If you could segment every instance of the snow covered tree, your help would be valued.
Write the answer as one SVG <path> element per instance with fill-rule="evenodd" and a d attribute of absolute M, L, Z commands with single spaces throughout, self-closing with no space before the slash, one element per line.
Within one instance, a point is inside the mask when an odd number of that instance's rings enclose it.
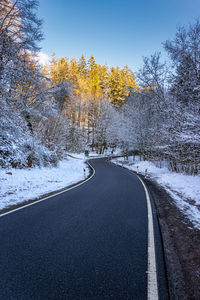
<path fill-rule="evenodd" d="M 163 63 L 161 61 L 160 53 L 155 53 L 149 57 L 145 57 L 143 67 L 139 71 L 137 75 L 141 87 L 140 92 L 132 95 L 133 102 L 137 102 L 135 104 L 138 111 L 138 114 L 136 122 L 138 129 L 140 133 L 141 141 L 138 143 L 139 149 L 142 154 L 144 158 L 148 158 L 152 156 L 159 156 L 158 146 L 161 144 L 161 140 L 163 141 L 164 136 L 162 130 L 162 126 L 166 119 L 166 113 L 167 101 L 166 97 L 167 77 L 166 65 Z"/>
<path fill-rule="evenodd" d="M 38 132 L 36 124 L 38 119 L 38 111 L 40 116 L 42 114 L 38 110 L 38 103 L 44 96 L 44 90 L 46 86 L 46 82 L 40 73 L 35 60 L 36 54 L 39 50 L 38 43 L 42 38 L 41 29 L 41 22 L 36 15 L 36 10 L 38 5 L 38 1 L 32 0 L 4 0 L 0 2 L 0 101 L 1 105 L 0 124 L 0 156 L 5 166 L 20 167 L 30 167 L 34 165 L 39 165 L 52 159 L 50 157 L 53 153 L 46 148 L 37 138 Z"/>
<path fill-rule="evenodd" d="M 27 1 L 29 0 L 3 0 L 0 4 L 0 91 L 1 95 L 6 95 L 6 97 L 11 97 L 13 92 L 15 94 L 19 85 L 23 85 L 25 78 L 34 81 L 34 75 L 32 79 L 33 72 L 31 55 L 39 50 L 38 43 L 42 38 L 41 29 L 41 20 L 36 17 L 35 10 L 39 2 L 35 0 Z"/>
<path fill-rule="evenodd" d="M 112 105 L 107 99 L 103 99 L 100 104 L 99 114 L 98 115 L 95 128 L 94 137 L 94 143 L 96 150 L 99 154 L 103 154 L 106 149 L 109 148 L 115 148 L 118 146 L 119 140 L 119 127 L 120 119 L 119 112 Z"/>
<path fill-rule="evenodd" d="M 173 71 L 171 75 L 171 84 L 170 93 L 173 98 L 174 106 L 173 111 L 175 127 L 170 131 L 173 132 L 173 137 L 174 143 L 173 152 L 176 156 L 174 159 L 174 166 L 175 170 L 183 171 L 197 174 L 199 171 L 199 144 L 200 142 L 199 135 L 195 132 L 199 130 L 199 126 L 196 121 L 199 120 L 200 104 L 200 24 L 198 19 L 195 23 L 188 28 L 180 27 L 176 33 L 174 40 L 165 42 L 165 48 L 170 56 L 172 61 Z M 194 138 L 191 140 L 191 135 Z"/>
<path fill-rule="evenodd" d="M 172 84 L 171 89 L 171 94 L 176 97 L 177 101 L 181 101 L 186 104 L 190 104 L 192 102 L 198 102 L 200 105 L 200 95 L 199 91 L 200 85 L 200 23 L 198 19 L 194 24 L 190 26 L 188 30 L 184 27 L 180 27 L 177 32 L 174 40 L 171 41 L 169 40 L 165 42 L 165 48 L 172 60 L 172 64 L 174 71 L 171 77 Z"/>

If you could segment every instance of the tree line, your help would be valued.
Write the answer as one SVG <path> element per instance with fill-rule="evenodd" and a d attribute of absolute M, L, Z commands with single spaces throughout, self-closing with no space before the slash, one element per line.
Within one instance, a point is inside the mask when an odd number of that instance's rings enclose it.
<path fill-rule="evenodd" d="M 40 49 L 38 45 L 42 38 L 41 26 L 42 22 L 37 16 L 38 0 L 5 0 L 0 2 L 0 101 L 1 105 L 0 116 L 0 167 L 27 167 L 57 164 L 59 160 L 65 157 L 66 151 L 73 151 L 80 152 L 87 148 L 103 153 L 107 148 L 114 149 L 119 148 L 124 153 L 139 154 L 141 159 L 154 161 L 158 166 L 166 166 L 173 171 L 194 174 L 199 174 L 200 137 L 199 133 L 200 111 L 200 25 L 198 20 L 188 27 L 182 27 L 177 30 L 174 39 L 167 41 L 162 45 L 169 55 L 169 63 L 162 62 L 161 53 L 156 53 L 144 59 L 142 68 L 135 74 L 126 66 L 123 68 L 97 64 L 93 55 L 87 61 L 83 54 L 81 59 L 57 58 L 54 54 L 50 63 L 42 69 L 37 60 L 37 54 Z"/>
<path fill-rule="evenodd" d="M 132 147 L 138 149 L 143 158 L 154 161 L 160 166 L 165 165 L 172 171 L 190 174 L 199 174 L 200 168 L 200 24 L 198 19 L 193 24 L 187 27 L 180 27 L 176 33 L 174 39 L 166 41 L 163 45 L 169 56 L 170 62 L 166 63 L 162 62 L 160 53 L 156 53 L 144 59 L 143 67 L 139 70 L 137 76 L 140 86 L 146 89 L 137 93 L 132 94 L 129 102 L 124 107 L 125 112 L 131 123 L 133 135 L 131 141 L 135 143 Z"/>
<path fill-rule="evenodd" d="M 126 99 L 129 95 L 131 90 L 135 91 L 138 89 L 133 72 L 127 65 L 123 69 L 118 66 L 109 68 L 106 64 L 104 65 L 97 64 L 93 54 L 87 62 L 84 55 L 79 59 L 63 57 L 57 60 L 54 52 L 51 63 L 47 66 L 43 67 L 43 74 L 47 76 L 56 84 L 65 81 L 73 85 L 73 89 L 74 95 L 79 99 L 83 99 L 96 100 L 106 98 L 111 102 L 113 106 L 119 107 L 123 105 Z"/>

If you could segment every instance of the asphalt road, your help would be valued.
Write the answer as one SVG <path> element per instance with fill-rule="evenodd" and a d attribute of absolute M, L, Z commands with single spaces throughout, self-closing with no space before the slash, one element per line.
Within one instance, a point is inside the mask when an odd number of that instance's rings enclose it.
<path fill-rule="evenodd" d="M 0 300 L 6 300 L 17 299 L 22 300 L 53 299 L 51 300 L 74 299 L 86 300 L 91 299 L 136 299 L 140 300 L 147 299 L 147 258 L 148 236 L 147 206 L 145 194 L 142 184 L 136 176 L 128 171 L 112 164 L 103 159 L 98 159 L 90 161 L 97 173 L 91 180 L 76 188 L 0 218 Z M 167 291 L 161 241 L 157 222 L 154 214 L 159 295 L 162 300 L 167 299 Z"/>

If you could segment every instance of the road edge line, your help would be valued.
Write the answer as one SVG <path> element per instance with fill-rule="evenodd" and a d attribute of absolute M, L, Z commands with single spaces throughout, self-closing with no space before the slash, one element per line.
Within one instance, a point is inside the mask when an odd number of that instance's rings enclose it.
<path fill-rule="evenodd" d="M 157 271 L 156 264 L 155 245 L 154 234 L 153 219 L 152 208 L 149 194 L 146 186 L 142 179 L 136 174 L 135 174 L 143 185 L 146 197 L 147 202 L 148 220 L 148 269 L 147 273 L 148 277 L 148 290 L 147 295 L 148 295 L 147 299 L 150 300 L 158 300 L 158 292 Z"/>
<path fill-rule="evenodd" d="M 67 188 L 63 190 L 60 192 L 54 194 L 50 196 L 45 197 L 39 200 L 37 200 L 31 203 L 27 204 L 25 204 L 25 205 L 14 209 L 10 211 L 6 212 L 2 214 L 0 214 L 0 218 L 7 215 L 15 212 L 25 208 L 39 203 L 40 202 L 44 201 L 55 196 L 59 195 L 63 193 L 71 190 L 79 186 L 80 186 L 85 183 L 91 179 L 92 179 L 95 174 L 95 170 L 89 162 L 90 161 L 86 161 L 86 162 L 92 170 L 93 172 L 93 174 L 85 180 L 80 183 L 76 184 L 73 186 L 69 188 Z"/>

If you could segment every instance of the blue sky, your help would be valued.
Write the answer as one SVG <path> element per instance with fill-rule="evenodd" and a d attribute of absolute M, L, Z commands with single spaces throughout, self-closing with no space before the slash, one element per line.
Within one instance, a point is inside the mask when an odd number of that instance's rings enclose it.
<path fill-rule="evenodd" d="M 51 0 L 40 0 L 39 15 L 44 20 L 43 29 L 45 39 L 41 44 L 43 52 L 49 55 L 55 52 L 57 57 L 67 56 L 68 57 L 80 57 L 83 52 L 87 58 L 92 54 L 95 56 L 97 63 L 123 67 L 127 64 L 134 72 L 142 65 L 142 56 L 147 56 L 156 51 L 163 51 L 162 42 L 168 39 L 173 38 L 176 31 L 177 26 L 193 23 L 200 15 L 200 0 L 100 0 Z"/>

